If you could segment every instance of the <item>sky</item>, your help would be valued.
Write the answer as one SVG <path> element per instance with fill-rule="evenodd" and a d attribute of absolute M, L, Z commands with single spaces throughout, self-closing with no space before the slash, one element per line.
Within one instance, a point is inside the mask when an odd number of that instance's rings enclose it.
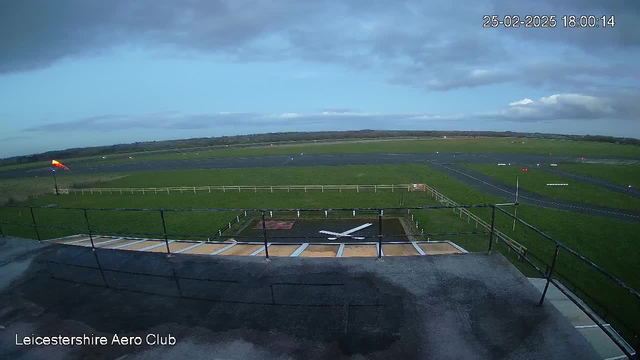
<path fill-rule="evenodd" d="M 340 0 L 122 0 L 100 1 L 70 0 L 14 0 L 0 3 L 0 136 L 0 158 L 68 148 L 144 141 L 288 131 L 383 129 L 424 130 L 484 130 L 608 135 L 640 138 L 640 0 L 541 0 L 526 2 L 507 0 L 412 1 Z M 556 15 L 556 28 L 483 28 L 483 15 L 519 15 Z M 615 26 L 582 29 L 564 27 L 562 15 L 614 16 Z"/>

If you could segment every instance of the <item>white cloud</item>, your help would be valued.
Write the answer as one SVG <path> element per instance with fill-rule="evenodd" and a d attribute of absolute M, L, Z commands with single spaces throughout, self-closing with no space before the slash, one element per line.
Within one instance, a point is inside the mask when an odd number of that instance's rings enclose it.
<path fill-rule="evenodd" d="M 524 99 L 514 102 L 510 103 L 509 106 L 513 106 L 526 105 L 534 103 L 532 102 L 534 101 L 528 98 L 524 98 Z"/>

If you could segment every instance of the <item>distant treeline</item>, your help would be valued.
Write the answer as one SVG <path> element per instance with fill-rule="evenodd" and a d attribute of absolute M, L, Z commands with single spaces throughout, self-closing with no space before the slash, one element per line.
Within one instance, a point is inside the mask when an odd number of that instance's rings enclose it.
<path fill-rule="evenodd" d="M 605 136 L 548 134 L 540 133 L 521 133 L 508 131 L 504 132 L 480 131 L 413 131 L 362 130 L 358 131 L 294 132 L 287 132 L 201 138 L 159 141 L 139 142 L 128 144 L 121 144 L 106 146 L 74 148 L 24 156 L 17 156 L 0 160 L 0 166 L 45 161 L 55 158 L 64 158 L 64 159 L 102 155 L 183 148 L 218 146 L 258 143 L 276 143 L 321 140 L 366 139 L 401 137 L 441 137 L 445 136 L 456 137 L 529 137 L 564 139 L 570 140 L 604 142 L 622 144 L 640 145 L 640 140 L 633 138 L 622 138 Z"/>

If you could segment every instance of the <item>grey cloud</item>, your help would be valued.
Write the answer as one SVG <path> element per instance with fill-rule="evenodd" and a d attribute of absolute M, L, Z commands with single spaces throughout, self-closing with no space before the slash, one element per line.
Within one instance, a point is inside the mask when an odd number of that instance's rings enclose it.
<path fill-rule="evenodd" d="M 0 74 L 33 70 L 49 66 L 61 59 L 99 54 L 119 46 L 130 46 L 166 50 L 167 54 L 189 57 L 200 53 L 213 54 L 232 61 L 279 61 L 293 59 L 307 62 L 336 64 L 354 69 L 374 69 L 395 84 L 414 86 L 433 91 L 443 91 L 469 87 L 478 87 L 510 82 L 536 87 L 546 87 L 553 91 L 573 91 L 619 81 L 631 81 L 640 71 L 640 66 L 629 61 L 640 53 L 640 1 L 569 0 L 565 1 L 543 0 L 531 4 L 506 0 L 489 0 L 460 3 L 453 12 L 449 5 L 416 1 L 354 1 L 342 2 L 335 0 L 304 1 L 228 0 L 191 0 L 179 2 L 168 0 L 118 0 L 107 2 L 76 0 L 45 1 L 24 0 L 3 3 L 0 13 L 0 46 L 6 50 L 0 57 Z M 613 29 L 514 29 L 482 29 L 482 14 L 556 14 L 614 14 L 618 21 Z"/>

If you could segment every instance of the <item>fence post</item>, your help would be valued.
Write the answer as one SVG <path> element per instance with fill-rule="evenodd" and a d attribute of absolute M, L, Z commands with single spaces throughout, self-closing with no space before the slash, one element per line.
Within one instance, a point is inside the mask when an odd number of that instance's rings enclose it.
<path fill-rule="evenodd" d="M 207 186 L 208 190 L 208 193 L 211 193 L 211 187 L 209 186 Z"/>
<path fill-rule="evenodd" d="M 265 217 L 265 213 L 263 209 L 261 213 L 262 217 L 263 234 L 264 242 L 264 247 L 266 259 L 269 259 L 268 249 L 267 236 L 266 224 Z"/>
<path fill-rule="evenodd" d="M 226 191 L 224 184 L 222 187 L 223 193 L 227 192 Z"/>
<path fill-rule="evenodd" d="M 492 247 L 493 240 L 495 229 L 495 205 L 492 205 L 492 214 L 491 225 L 489 242 L 488 251 L 490 254 Z"/>
<path fill-rule="evenodd" d="M 273 193 L 273 186 L 270 187 L 270 192 Z"/>
<path fill-rule="evenodd" d="M 30 207 L 30 211 L 32 219 L 34 225 L 33 225 L 36 232 L 37 237 L 38 241 L 41 241 L 41 239 L 37 225 L 33 210 L 33 207 Z"/>
<path fill-rule="evenodd" d="M 379 225 L 378 232 L 378 259 L 381 259 L 382 253 L 382 211 L 380 208 L 378 211 L 378 221 Z"/>
<path fill-rule="evenodd" d="M 84 215 L 88 230 L 90 239 L 92 249 L 95 250 L 95 248 L 92 235 L 92 230 L 91 230 L 87 212 L 87 208 L 83 209 Z"/>
<path fill-rule="evenodd" d="M 167 252 L 169 254 L 171 254 L 168 242 L 168 237 L 166 228 L 166 224 L 164 214 L 164 210 L 162 209 L 161 208 L 160 213 L 162 222 L 163 230 Z"/>
<path fill-rule="evenodd" d="M 377 185 L 374 185 L 374 193 L 377 193 Z"/>
<path fill-rule="evenodd" d="M 539 303 L 538 306 L 542 306 L 545 298 L 553 271 L 555 266 L 559 251 L 559 245 L 556 244 L 556 247 L 554 255 L 552 262 L 551 267 L 550 267 L 546 277 L 547 282 L 546 283 Z"/>
<path fill-rule="evenodd" d="M 2 228 L 0 225 L 0 237 L 5 237 L 5 236 L 2 230 Z"/>
<path fill-rule="evenodd" d="M 394 184 L 391 184 L 391 187 L 393 193 L 394 191 Z"/>

